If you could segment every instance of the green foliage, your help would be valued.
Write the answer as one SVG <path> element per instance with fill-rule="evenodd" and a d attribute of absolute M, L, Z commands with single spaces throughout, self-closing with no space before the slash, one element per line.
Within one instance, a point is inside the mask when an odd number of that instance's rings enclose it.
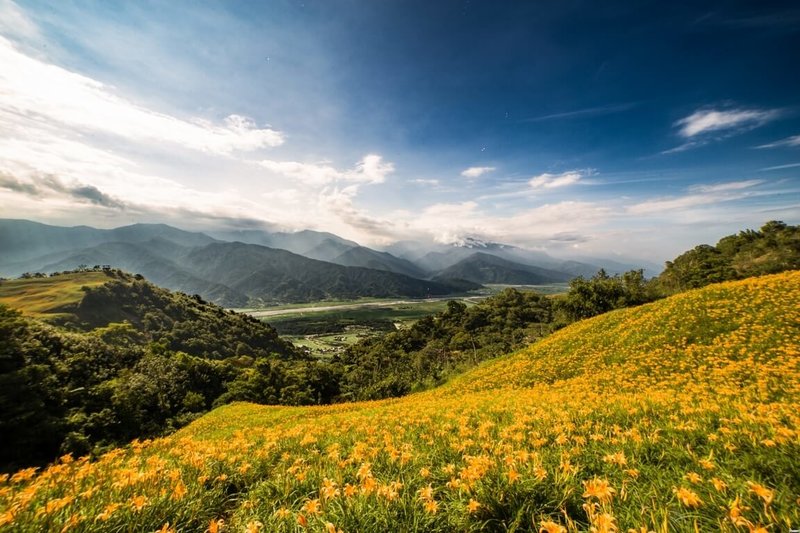
<path fill-rule="evenodd" d="M 634 306 L 652 301 L 660 297 L 653 284 L 646 281 L 642 270 L 633 270 L 620 275 L 609 276 L 602 268 L 595 276 L 588 280 L 581 277 L 573 279 L 570 283 L 570 289 L 566 295 L 558 301 L 557 307 L 563 321 L 570 322 L 592 317 L 615 309 Z"/>
<path fill-rule="evenodd" d="M 770 221 L 763 225 L 759 231 L 748 230 L 722 238 L 716 246 L 702 245 L 684 253 L 671 262 L 667 262 L 665 270 L 658 278 L 659 284 L 667 294 L 704 286 L 712 283 L 800 269 L 800 226 L 790 226 L 778 221 Z"/>
<path fill-rule="evenodd" d="M 389 333 L 379 338 L 370 338 L 349 347 L 341 358 L 343 373 L 341 380 L 342 399 L 375 399 L 402 395 L 440 383 L 449 375 L 527 344 L 549 332 L 552 319 L 552 301 L 536 293 L 507 289 L 471 308 L 458 301 L 449 301 L 445 311 L 421 319 L 409 328 Z"/>

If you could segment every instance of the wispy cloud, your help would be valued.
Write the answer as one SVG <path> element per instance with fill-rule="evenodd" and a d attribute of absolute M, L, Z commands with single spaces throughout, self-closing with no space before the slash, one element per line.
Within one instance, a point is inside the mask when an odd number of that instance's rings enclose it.
<path fill-rule="evenodd" d="M 800 146 L 800 135 L 796 135 L 775 142 L 762 145 L 755 147 L 762 149 L 770 148 L 789 147 L 793 147 Z"/>
<path fill-rule="evenodd" d="M 781 110 L 775 109 L 748 109 L 744 108 L 732 109 L 724 109 L 702 108 L 672 124 L 678 129 L 678 135 L 685 139 L 684 143 L 672 148 L 663 151 L 662 154 L 670 154 L 682 152 L 736 135 L 760 126 L 781 116 Z"/>
<path fill-rule="evenodd" d="M 754 179 L 750 180 L 713 184 L 696 185 L 689 187 L 689 191 L 695 192 L 706 193 L 732 191 L 740 190 L 750 188 L 764 183 L 764 180 L 758 179 Z"/>
<path fill-rule="evenodd" d="M 372 184 L 383 183 L 387 175 L 394 171 L 394 165 L 389 162 L 384 162 L 380 155 L 370 154 L 363 157 L 351 170 L 339 170 L 326 163 L 305 163 L 293 161 L 283 161 L 265 160 L 259 161 L 259 165 L 275 173 L 301 182 L 310 185 L 325 185 L 337 181 Z"/>
<path fill-rule="evenodd" d="M 666 212 L 674 212 L 695 207 L 742 199 L 752 195 L 749 189 L 764 183 L 764 180 L 745 180 L 733 182 L 697 185 L 688 188 L 689 193 L 683 196 L 653 199 L 633 204 L 627 207 L 627 213 L 635 215 L 649 215 Z"/>
<path fill-rule="evenodd" d="M 250 118 L 235 114 L 231 114 L 218 123 L 199 117 L 184 119 L 149 109 L 117 95 L 112 87 L 96 80 L 26 55 L 7 39 L 0 37 L 0 93 L 4 96 L 0 102 L 0 119 L 5 129 L 25 129 L 36 123 L 49 127 L 95 134 L 100 133 L 140 143 L 168 143 L 191 149 L 225 155 L 235 151 L 248 151 L 281 145 L 284 141 L 284 134 L 269 127 L 260 127 Z"/>
<path fill-rule="evenodd" d="M 705 133 L 736 129 L 757 127 L 779 116 L 779 110 L 739 109 L 722 110 L 708 109 L 696 110 L 690 115 L 675 122 L 675 126 L 679 128 L 679 134 L 683 137 L 689 139 Z"/>
<path fill-rule="evenodd" d="M 800 167 L 800 163 L 790 163 L 792 164 L 787 164 L 768 167 L 762 168 L 758 170 L 762 171 L 769 171 L 780 170 L 784 169 Z"/>
<path fill-rule="evenodd" d="M 12 0 L 0 0 L 0 34 L 27 39 L 41 39 L 41 35 L 39 29 L 19 7 Z"/>
<path fill-rule="evenodd" d="M 605 115 L 627 111 L 634 108 L 639 104 L 636 102 L 611 104 L 550 114 L 520 120 L 520 122 L 535 122 L 559 119 L 568 119 L 589 117 Z"/>
<path fill-rule="evenodd" d="M 416 178 L 418 179 L 413 179 L 408 182 L 411 183 L 419 185 L 436 186 L 437 186 L 441 183 L 438 179 L 434 179 Z"/>
<path fill-rule="evenodd" d="M 543 188 L 547 189 L 563 187 L 578 183 L 581 179 L 590 173 L 582 170 L 573 170 L 557 174 L 545 173 L 532 177 L 528 183 L 530 187 L 536 189 Z"/>
<path fill-rule="evenodd" d="M 478 167 L 471 167 L 466 169 L 461 172 L 461 176 L 466 177 L 472 179 L 477 178 L 487 173 L 493 172 L 497 168 L 488 166 L 482 166 Z"/>

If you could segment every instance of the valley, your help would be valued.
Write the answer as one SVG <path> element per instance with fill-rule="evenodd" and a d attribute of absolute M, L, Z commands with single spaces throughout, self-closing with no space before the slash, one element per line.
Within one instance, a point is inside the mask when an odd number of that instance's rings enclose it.
<path fill-rule="evenodd" d="M 568 284 L 558 283 L 545 285 L 487 285 L 470 296 L 456 296 L 444 298 L 429 298 L 422 300 L 366 299 L 355 302 L 319 302 L 311 307 L 299 304 L 258 309 L 235 309 L 267 322 L 286 339 L 301 348 L 307 349 L 309 354 L 316 357 L 328 358 L 340 353 L 347 347 L 361 340 L 380 335 L 386 332 L 408 327 L 421 318 L 445 311 L 448 301 L 454 300 L 469 306 L 509 288 L 549 295 L 561 294 L 568 290 Z"/>

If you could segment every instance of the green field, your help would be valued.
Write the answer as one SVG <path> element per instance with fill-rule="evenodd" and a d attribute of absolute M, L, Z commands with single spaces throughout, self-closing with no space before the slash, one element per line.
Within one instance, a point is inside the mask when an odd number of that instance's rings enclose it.
<path fill-rule="evenodd" d="M 363 299 L 347 301 L 324 301 L 307 304 L 296 304 L 256 309 L 239 309 L 269 323 L 285 338 L 298 346 L 307 348 L 311 355 L 322 358 L 329 358 L 362 339 L 409 326 L 421 318 L 445 310 L 449 300 L 461 301 L 469 306 L 511 287 L 521 290 L 531 290 L 544 294 L 559 294 L 567 291 L 568 283 L 542 285 L 488 285 L 466 296 L 417 300 L 377 299 Z"/>
<path fill-rule="evenodd" d="M 330 357 L 362 339 L 400 328 L 406 327 L 425 316 L 442 311 L 446 308 L 448 300 L 437 299 L 407 302 L 380 304 L 372 303 L 355 306 L 349 304 L 317 311 L 306 308 L 263 318 L 285 338 L 298 346 L 307 348 L 313 356 L 325 358 Z M 479 298 L 469 298 L 458 299 L 468 305 L 474 305 Z"/>
<path fill-rule="evenodd" d="M 82 287 L 92 287 L 104 284 L 110 280 L 106 272 L 77 272 L 53 277 L 7 280 L 0 282 L 0 304 L 4 304 L 21 311 L 26 315 L 40 318 L 50 316 L 58 316 L 64 314 L 65 309 L 80 302 L 84 294 Z"/>

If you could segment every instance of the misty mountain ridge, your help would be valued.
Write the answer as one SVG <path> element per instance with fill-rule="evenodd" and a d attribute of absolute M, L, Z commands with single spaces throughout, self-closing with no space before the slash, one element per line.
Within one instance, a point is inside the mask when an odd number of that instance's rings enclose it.
<path fill-rule="evenodd" d="M 164 224 L 134 224 L 112 229 L 98 229 L 87 226 L 59 227 L 26 220 L 0 220 L 0 276 L 17 276 L 27 271 L 53 272 L 73 269 L 81 265 L 108 265 L 144 275 L 159 285 L 191 294 L 198 294 L 211 301 L 232 307 L 318 300 L 382 296 L 413 297 L 448 294 L 472 288 L 481 283 L 524 284 L 563 282 L 577 276 L 592 276 L 602 267 L 612 274 L 637 267 L 608 260 L 588 261 L 557 259 L 543 252 L 469 237 L 454 245 L 400 241 L 379 252 L 328 232 L 309 230 L 294 232 L 273 232 L 258 230 L 222 230 L 206 233 L 187 231 Z"/>

